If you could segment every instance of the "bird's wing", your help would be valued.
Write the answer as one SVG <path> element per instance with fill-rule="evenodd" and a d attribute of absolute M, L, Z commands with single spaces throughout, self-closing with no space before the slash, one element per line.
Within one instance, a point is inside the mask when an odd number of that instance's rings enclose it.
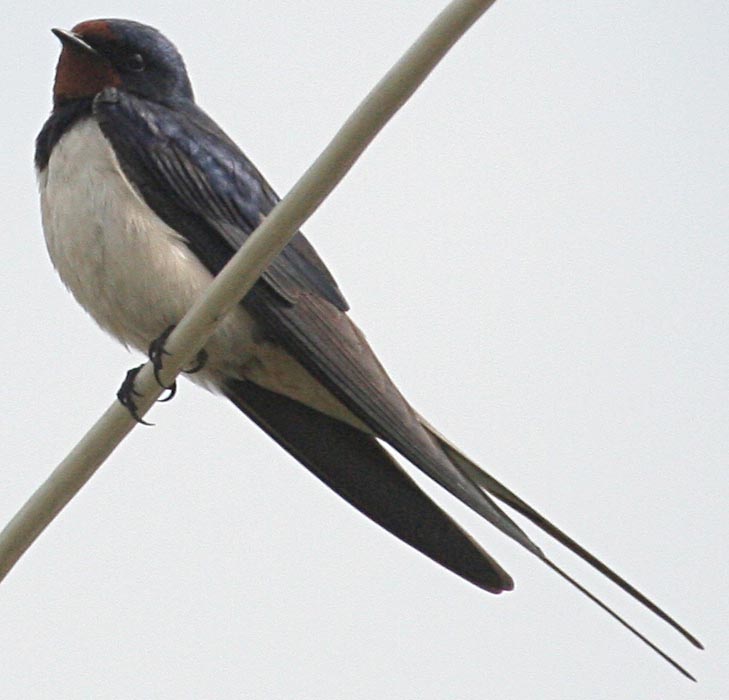
<path fill-rule="evenodd" d="M 329 487 L 372 520 L 405 542 L 465 579 L 492 593 L 511 589 L 513 584 L 508 574 L 423 492 L 373 436 L 288 398 L 246 381 L 232 380 L 224 387 L 224 392 L 235 404 Z"/>
<path fill-rule="evenodd" d="M 346 306 L 331 275 L 304 237 L 300 234 L 279 256 L 243 301 L 270 335 L 300 361 L 302 365 L 376 434 L 387 442 L 437 482 L 534 554 L 541 557 L 541 551 L 487 494 L 461 472 L 422 427 L 417 416 L 389 378 L 359 330 L 345 313 Z M 207 268 L 216 274 L 275 203 L 275 196 L 258 171 L 208 117 L 188 103 L 183 114 L 110 88 L 96 99 L 93 112 L 128 178 L 158 216 L 181 235 Z M 272 435 L 285 446 L 286 438 L 278 432 Z"/>
<path fill-rule="evenodd" d="M 113 148 L 123 170 L 151 208 L 169 225 L 184 236 L 189 246 L 212 273 L 217 274 L 278 201 L 278 197 L 257 169 L 209 117 L 192 103 L 184 103 L 174 110 L 111 88 L 102 92 L 94 101 L 93 110 L 103 132 Z M 334 279 L 312 246 L 301 233 L 297 234 L 263 274 L 264 282 L 285 301 L 293 302 L 300 293 L 309 292 L 321 297 L 338 309 L 346 311 L 348 306 Z"/>

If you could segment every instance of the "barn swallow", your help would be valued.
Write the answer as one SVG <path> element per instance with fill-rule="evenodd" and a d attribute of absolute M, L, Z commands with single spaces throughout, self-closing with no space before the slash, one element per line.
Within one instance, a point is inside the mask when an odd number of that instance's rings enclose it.
<path fill-rule="evenodd" d="M 277 194 L 236 145 L 196 103 L 182 58 L 173 44 L 154 28 L 128 20 L 103 19 L 81 22 L 70 31 L 53 29 L 63 45 L 55 77 L 52 113 L 37 138 L 35 161 L 38 173 L 43 227 L 49 255 L 63 282 L 98 324 L 121 342 L 144 351 L 177 322 L 278 201 Z M 492 594 L 512 589 L 512 577 L 417 486 L 379 441 L 383 441 L 508 536 L 586 592 L 552 562 L 491 497 L 506 503 L 595 567 L 698 646 L 698 641 L 651 601 L 495 479 L 474 464 L 425 421 L 404 399 L 347 313 L 349 307 L 331 274 L 306 238 L 299 231 L 236 308 L 225 317 L 205 347 L 205 363 L 192 379 L 226 397 L 328 486 L 379 525 L 456 574 Z M 610 613 L 665 657 L 663 653 L 609 609 Z"/>

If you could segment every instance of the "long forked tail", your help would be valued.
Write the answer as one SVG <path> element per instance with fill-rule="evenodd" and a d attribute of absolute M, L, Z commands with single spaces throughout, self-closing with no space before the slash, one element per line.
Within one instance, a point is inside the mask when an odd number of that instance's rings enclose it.
<path fill-rule="evenodd" d="M 697 648 L 703 649 L 701 642 L 674 619 L 645 595 L 550 521 L 530 505 L 468 458 L 456 447 L 425 420 L 421 417 L 421 423 L 440 446 L 451 461 L 478 486 L 525 517 L 561 544 L 588 563 L 636 600 L 672 627 Z M 599 606 L 655 651 L 684 675 L 692 680 L 696 679 L 676 662 L 598 598 L 544 555 L 538 557 L 549 567 Z"/>

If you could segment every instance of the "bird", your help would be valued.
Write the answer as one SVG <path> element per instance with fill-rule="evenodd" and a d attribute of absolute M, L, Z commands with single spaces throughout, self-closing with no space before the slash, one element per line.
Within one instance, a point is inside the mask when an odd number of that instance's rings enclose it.
<path fill-rule="evenodd" d="M 53 29 L 62 46 L 55 74 L 52 111 L 36 140 L 35 163 L 39 185 L 42 225 L 49 257 L 65 285 L 98 325 L 126 345 L 163 360 L 165 337 L 279 200 L 273 188 L 233 141 L 196 103 L 183 58 L 173 43 L 155 28 L 127 19 L 85 20 L 69 30 Z M 418 414 L 393 383 L 361 331 L 349 317 L 349 306 L 334 278 L 305 236 L 299 231 L 243 299 L 220 323 L 189 374 L 192 380 L 226 398 L 332 490 L 390 533 L 457 575 L 491 594 L 512 590 L 514 581 L 498 562 L 420 488 L 383 442 L 589 597 L 685 675 L 690 674 L 557 565 L 540 548 L 495 500 L 507 505 L 581 557 L 699 647 L 700 642 L 648 598 L 465 455 Z M 137 418 L 133 398 L 133 373 L 129 374 L 119 397 Z"/>

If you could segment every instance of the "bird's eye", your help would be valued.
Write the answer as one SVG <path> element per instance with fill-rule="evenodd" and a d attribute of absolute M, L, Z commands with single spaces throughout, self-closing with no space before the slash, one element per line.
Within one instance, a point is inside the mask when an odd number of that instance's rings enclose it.
<path fill-rule="evenodd" d="M 136 72 L 142 72 L 145 68 L 145 63 L 143 58 L 140 53 L 135 53 L 127 56 L 124 60 L 124 67 L 129 70 Z"/>

